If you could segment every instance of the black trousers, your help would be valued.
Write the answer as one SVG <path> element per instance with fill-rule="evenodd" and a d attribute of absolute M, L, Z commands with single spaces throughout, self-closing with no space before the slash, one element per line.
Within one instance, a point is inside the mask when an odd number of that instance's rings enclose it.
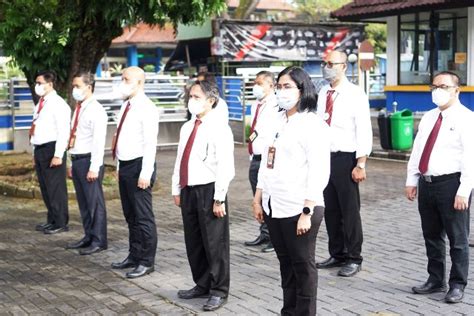
<path fill-rule="evenodd" d="M 229 211 L 226 204 L 226 210 L 227 214 L 222 218 L 216 217 L 213 212 L 214 196 L 214 183 L 209 183 L 204 185 L 188 186 L 181 190 L 180 198 L 184 229 L 184 234 L 187 254 L 194 282 L 199 286 L 205 289 L 209 289 L 211 295 L 225 297 L 229 294 L 230 276 L 229 222 Z"/>
<path fill-rule="evenodd" d="M 107 246 L 107 226 L 105 202 L 102 184 L 104 173 L 104 166 L 100 167 L 98 179 L 92 182 L 87 181 L 87 174 L 91 165 L 90 156 L 77 159 L 72 159 L 72 177 L 76 193 L 76 197 L 78 202 L 85 235 L 83 240 L 90 243 L 94 247 L 96 246 L 106 248 Z"/>
<path fill-rule="evenodd" d="M 360 214 L 360 197 L 358 184 L 353 181 L 351 174 L 353 169 L 357 163 L 354 153 L 338 152 L 331 154 L 331 170 L 329 182 L 324 192 L 324 197 L 326 206 L 325 211 L 325 220 L 329 241 L 328 245 L 330 256 L 340 260 L 344 260 L 350 263 L 362 263 L 361 253 L 363 238 L 362 226 Z"/>
<path fill-rule="evenodd" d="M 450 248 L 450 253 L 452 264 L 449 279 L 449 286 L 452 288 L 463 288 L 467 285 L 469 262 L 469 232 L 470 214 L 469 209 L 463 212 L 454 210 L 454 201 L 460 183 L 459 176 L 454 176 L 442 181 L 429 183 L 420 178 L 419 183 L 419 192 L 418 199 L 422 228 L 428 260 L 428 265 L 429 281 L 439 283 L 445 283 L 446 249 L 445 236 L 448 236 Z"/>
<path fill-rule="evenodd" d="M 280 263 L 281 281 L 281 286 L 283 290 L 283 307 L 281 311 L 281 315 L 316 315 L 317 303 L 317 296 L 318 274 L 315 261 L 315 247 L 317 234 L 324 214 L 321 210 L 321 213 L 314 213 L 311 218 L 311 229 L 305 234 L 298 237 L 296 233 L 298 220 L 301 214 L 287 218 L 273 218 L 264 212 L 264 218 L 268 225 L 271 240 Z"/>
<path fill-rule="evenodd" d="M 65 154 L 62 158 L 63 162 L 60 166 L 52 168 L 50 167 L 50 163 L 54 155 L 56 142 L 52 142 L 41 145 L 35 146 L 34 155 L 35 167 L 44 203 L 47 209 L 47 222 L 51 224 L 56 228 L 67 226 L 69 220 L 68 205 L 68 196 L 66 182 L 66 163 Z"/>
<path fill-rule="evenodd" d="M 251 185 L 253 195 L 255 195 L 257 183 L 258 181 L 258 175 L 261 159 L 257 159 L 258 157 L 254 156 L 253 157 L 250 164 L 249 171 L 249 181 Z M 260 225 L 260 234 L 263 237 L 269 238 L 269 233 L 268 228 L 266 223 L 265 222 Z"/>
<path fill-rule="evenodd" d="M 156 175 L 154 170 L 151 180 L 150 185 L 147 189 L 138 188 L 138 181 L 142 166 L 142 158 L 138 158 L 130 161 L 119 161 L 119 188 L 123 211 L 129 230 L 129 258 L 138 263 L 149 267 L 154 265 L 157 246 L 157 231 L 152 206 L 152 188 Z"/>

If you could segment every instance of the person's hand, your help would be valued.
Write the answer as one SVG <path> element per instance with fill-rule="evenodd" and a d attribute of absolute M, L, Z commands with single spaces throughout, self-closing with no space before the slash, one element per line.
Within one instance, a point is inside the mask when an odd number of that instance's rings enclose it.
<path fill-rule="evenodd" d="M 213 205 L 213 212 L 215 216 L 219 218 L 223 218 L 226 214 L 225 205 L 225 203 L 218 205 L 215 203 Z"/>
<path fill-rule="evenodd" d="M 263 209 L 261 203 L 255 202 L 253 202 L 253 214 L 255 219 L 261 224 L 264 222 Z"/>
<path fill-rule="evenodd" d="M 405 194 L 408 200 L 413 201 L 415 200 L 417 193 L 417 187 L 415 186 L 406 186 L 405 189 Z"/>
<path fill-rule="evenodd" d="M 72 167 L 68 167 L 70 168 L 67 168 L 67 177 L 70 179 L 72 179 Z"/>
<path fill-rule="evenodd" d="M 88 171 L 88 174 L 87 172 L 86 178 L 88 182 L 92 182 L 98 179 L 98 173 L 92 171 Z"/>
<path fill-rule="evenodd" d="M 178 207 L 180 207 L 181 203 L 180 202 L 180 195 L 175 195 L 173 196 L 174 200 L 174 204 Z"/>
<path fill-rule="evenodd" d="M 35 158 L 33 155 L 32 162 L 34 168 L 36 164 L 35 162 Z"/>
<path fill-rule="evenodd" d="M 139 178 L 138 183 L 138 187 L 142 189 L 147 189 L 150 185 L 150 180 L 142 179 L 144 178 Z"/>
<path fill-rule="evenodd" d="M 299 218 L 298 220 L 297 227 L 297 235 L 299 236 L 304 234 L 308 232 L 311 228 L 311 216 L 302 213 Z"/>
<path fill-rule="evenodd" d="M 366 173 L 365 168 L 363 168 L 355 167 L 352 171 L 352 178 L 354 182 L 359 183 L 365 180 L 366 178 Z"/>
<path fill-rule="evenodd" d="M 57 157 L 53 157 L 50 163 L 50 167 L 53 168 L 57 167 L 61 165 L 62 165 L 62 158 Z"/>
<path fill-rule="evenodd" d="M 468 198 L 457 195 L 455 197 L 454 205 L 454 209 L 461 212 L 467 210 L 468 206 Z"/>

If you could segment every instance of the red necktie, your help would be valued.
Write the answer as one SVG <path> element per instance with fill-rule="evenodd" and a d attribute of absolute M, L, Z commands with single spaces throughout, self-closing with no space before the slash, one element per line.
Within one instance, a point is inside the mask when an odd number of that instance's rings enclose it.
<path fill-rule="evenodd" d="M 442 113 L 440 113 L 436 122 L 435 123 L 433 128 L 427 140 L 422 154 L 420 159 L 419 166 L 419 170 L 422 175 L 426 173 L 428 169 L 428 165 L 431 153 L 437 138 L 442 122 Z"/>
<path fill-rule="evenodd" d="M 124 111 L 124 113 L 123 113 L 119 124 L 113 140 L 112 143 L 112 156 L 115 161 L 116 155 L 116 149 L 121 129 L 126 116 L 131 106 L 131 105 L 129 100 Z"/>
<path fill-rule="evenodd" d="M 73 147 L 71 146 L 73 138 L 75 138 L 78 124 L 78 120 L 81 108 L 82 102 L 77 102 L 76 107 L 75 114 L 75 118 L 74 122 L 73 127 L 70 133 L 69 144 L 69 148 Z"/>
<path fill-rule="evenodd" d="M 180 164 L 180 185 L 181 189 L 182 189 L 188 185 L 188 167 L 190 155 L 198 128 L 202 122 L 201 120 L 197 119 L 196 118 L 194 127 L 189 137 L 184 150 L 183 153 Z"/>
<path fill-rule="evenodd" d="M 326 105 L 326 109 L 327 117 L 326 121 L 329 126 L 331 125 L 332 114 L 333 112 L 334 101 L 332 97 L 335 91 L 336 90 L 328 90 L 327 92 Z"/>
<path fill-rule="evenodd" d="M 35 122 L 38 118 L 40 113 L 44 106 L 44 99 L 42 96 L 39 101 L 39 104 L 37 114 L 35 119 L 33 119 L 32 124 L 30 127 L 29 131 L 29 135 L 30 139 L 34 134 L 35 128 Z"/>
<path fill-rule="evenodd" d="M 254 132 L 257 121 L 257 118 L 259 114 L 260 109 L 262 105 L 262 104 L 260 101 L 257 105 L 257 108 L 255 114 L 250 130 L 250 135 Z M 248 151 L 250 155 L 253 155 L 253 148 L 252 143 L 250 140 L 248 143 Z"/>

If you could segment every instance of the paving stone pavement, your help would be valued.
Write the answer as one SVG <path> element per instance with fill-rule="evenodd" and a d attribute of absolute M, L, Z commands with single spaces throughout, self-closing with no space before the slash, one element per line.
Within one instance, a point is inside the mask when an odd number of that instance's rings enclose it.
<path fill-rule="evenodd" d="M 123 272 L 110 269 L 110 262 L 121 260 L 127 255 L 128 235 L 119 200 L 107 201 L 109 245 L 108 250 L 92 256 L 79 256 L 76 251 L 63 249 L 67 242 L 80 239 L 82 235 L 77 206 L 74 200 L 70 202 L 70 232 L 49 236 L 34 231 L 34 225 L 45 220 L 45 209 L 41 201 L 0 197 L 0 315 L 54 315 L 71 314 L 104 315 L 122 314 L 141 315 L 193 315 L 197 314 L 218 315 L 277 315 L 282 305 L 278 263 L 274 253 L 262 254 L 259 247 L 253 248 L 244 247 L 242 242 L 255 238 L 259 227 L 250 214 L 251 192 L 247 177 L 249 163 L 245 148 L 236 146 L 236 177 L 232 183 L 229 194 L 231 223 L 231 290 L 228 303 L 217 312 L 200 312 L 205 299 L 183 300 L 177 298 L 176 292 L 193 286 L 185 251 L 180 210 L 174 206 L 170 194 L 170 182 L 175 150 L 157 151 L 159 189 L 154 194 L 154 210 L 158 226 L 159 245 L 154 274 L 135 280 L 124 279 Z M 363 270 L 353 278 L 338 278 L 336 269 L 319 271 L 318 315 L 474 315 L 474 282 L 471 274 L 463 303 L 452 305 L 445 304 L 441 293 L 423 296 L 411 294 L 410 288 L 423 282 L 427 278 L 425 253 L 416 203 L 408 202 L 403 195 L 406 163 L 372 160 L 368 164 L 368 179 L 361 187 L 363 224 L 364 228 Z M 323 222 L 317 241 L 317 261 L 327 258 L 327 236 Z M 471 254 L 471 267 L 474 260 Z"/>

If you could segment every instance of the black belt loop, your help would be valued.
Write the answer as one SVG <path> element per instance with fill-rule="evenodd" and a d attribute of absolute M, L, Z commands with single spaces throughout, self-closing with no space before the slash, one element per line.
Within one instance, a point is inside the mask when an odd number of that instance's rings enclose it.
<path fill-rule="evenodd" d="M 91 153 L 88 153 L 84 154 L 71 154 L 70 157 L 71 155 L 71 160 L 73 161 L 86 158 L 90 158 L 91 157 Z"/>
<path fill-rule="evenodd" d="M 422 175 L 420 177 L 424 182 L 429 183 L 435 183 L 447 180 L 454 178 L 459 178 L 461 174 L 460 172 L 455 172 L 457 173 L 454 173 L 443 175 L 438 176 Z"/>
<path fill-rule="evenodd" d="M 253 155 L 252 160 L 259 161 L 261 161 L 262 157 L 262 155 Z"/>

